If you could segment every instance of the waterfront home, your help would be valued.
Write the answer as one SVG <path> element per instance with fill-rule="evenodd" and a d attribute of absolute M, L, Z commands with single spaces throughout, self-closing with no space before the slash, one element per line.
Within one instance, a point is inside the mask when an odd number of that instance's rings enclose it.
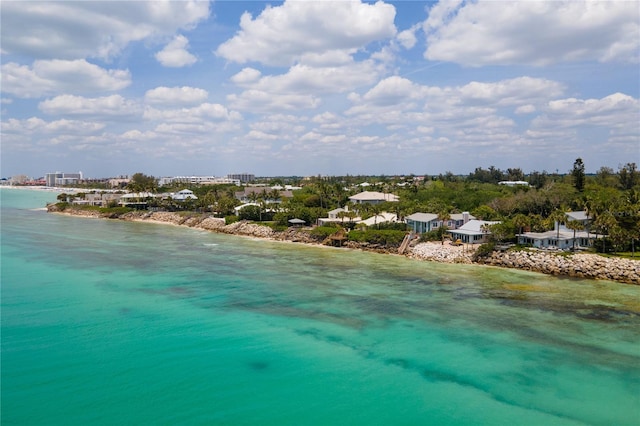
<path fill-rule="evenodd" d="M 122 195 L 119 200 L 119 205 L 130 207 L 135 206 L 142 207 L 147 205 L 147 201 L 156 197 L 153 193 L 147 192 L 140 192 L 138 193 L 127 193 Z"/>
<path fill-rule="evenodd" d="M 459 240 L 464 243 L 469 243 L 473 244 L 480 243 L 484 243 L 488 241 L 489 234 L 491 234 L 487 227 L 501 222 L 498 221 L 469 220 L 469 221 L 456 230 L 449 230 L 446 232 L 450 233 L 453 241 Z"/>
<path fill-rule="evenodd" d="M 592 246 L 597 236 L 584 231 L 575 231 L 575 238 L 574 231 L 561 228 L 559 231 L 558 229 L 540 233 L 530 232 L 526 232 L 522 234 L 517 234 L 518 244 L 529 245 L 536 248 L 545 249 L 558 249 L 565 250 L 574 248 L 579 249 Z"/>
<path fill-rule="evenodd" d="M 438 219 L 438 215 L 431 213 L 414 213 L 404 218 L 405 222 L 410 229 L 415 233 L 426 233 L 438 228 L 440 222 Z"/>
<path fill-rule="evenodd" d="M 350 201 L 355 204 L 379 204 L 385 202 L 398 202 L 399 198 L 397 195 L 391 194 L 372 191 L 365 191 L 349 197 Z"/>
<path fill-rule="evenodd" d="M 247 186 L 243 190 L 234 193 L 235 198 L 244 203 L 248 203 L 256 200 L 257 199 L 262 199 L 267 203 L 280 203 L 283 198 L 292 198 L 293 194 L 291 190 L 274 190 L 270 188 L 262 186 Z M 274 191 L 277 191 L 277 198 L 275 195 Z"/>
<path fill-rule="evenodd" d="M 364 220 L 357 221 L 358 224 L 363 224 L 367 226 L 374 226 L 378 224 L 389 222 L 397 222 L 397 215 L 392 213 L 387 212 L 383 212 L 379 214 L 371 217 Z"/>
<path fill-rule="evenodd" d="M 187 189 L 184 189 L 176 193 L 171 193 L 170 196 L 173 200 L 180 201 L 193 200 L 197 200 L 198 198 L 192 191 Z"/>
<path fill-rule="evenodd" d="M 574 231 L 567 228 L 565 224 L 556 221 L 554 225 L 554 230 L 539 233 L 533 232 L 525 232 L 521 234 L 517 234 L 517 240 L 519 244 L 530 245 L 537 248 L 546 249 L 560 249 L 564 250 L 576 248 L 577 249 L 591 247 L 598 236 L 589 232 L 589 228 L 590 220 L 586 211 L 573 211 L 565 213 L 567 219 L 578 222 L 582 224 L 582 229 Z"/>
<path fill-rule="evenodd" d="M 72 203 L 78 205 L 86 205 L 104 207 L 108 206 L 111 203 L 118 203 L 122 195 L 123 194 L 110 193 L 102 192 L 100 193 L 88 193 L 84 195 L 84 198 L 74 198 Z"/>
<path fill-rule="evenodd" d="M 443 221 L 438 218 L 438 215 L 431 213 L 415 213 L 406 217 L 405 221 L 408 227 L 415 233 L 425 233 L 434 230 L 443 226 Z M 468 212 L 464 212 L 462 213 L 450 214 L 450 218 L 445 223 L 448 229 L 458 229 L 469 221 L 477 218 Z"/>
<path fill-rule="evenodd" d="M 347 216 L 349 213 L 349 209 L 347 205 L 343 208 L 337 208 L 328 212 L 328 218 L 318 218 L 317 222 L 319 226 L 321 226 L 332 223 L 357 222 L 361 220 L 361 217 L 355 216 L 352 218 Z"/>

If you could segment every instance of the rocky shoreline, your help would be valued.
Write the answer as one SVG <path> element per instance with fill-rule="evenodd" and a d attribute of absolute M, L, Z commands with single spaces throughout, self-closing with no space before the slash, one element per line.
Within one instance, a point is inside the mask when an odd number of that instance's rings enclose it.
<path fill-rule="evenodd" d="M 413 259 L 433 261 L 444 263 L 454 263 L 477 264 L 526 270 L 548 274 L 595 279 L 600 279 L 640 285 L 640 261 L 616 258 L 608 258 L 593 254 L 571 254 L 536 251 L 495 251 L 483 257 L 475 257 L 475 250 L 465 246 L 454 246 L 438 243 L 418 243 L 407 250 L 406 256 Z M 76 216 L 117 219 L 129 221 L 150 222 L 175 225 L 234 235 L 318 245 L 322 244 L 322 240 L 314 237 L 301 228 L 289 228 L 284 231 L 276 231 L 269 227 L 242 221 L 226 225 L 224 219 L 201 214 L 184 214 L 169 212 L 158 212 L 136 211 L 118 215 L 101 213 L 96 211 L 77 209 L 68 209 L 61 211 L 54 205 L 49 205 L 48 211 Z M 363 243 L 346 242 L 342 247 L 397 255 L 397 249 Z"/>

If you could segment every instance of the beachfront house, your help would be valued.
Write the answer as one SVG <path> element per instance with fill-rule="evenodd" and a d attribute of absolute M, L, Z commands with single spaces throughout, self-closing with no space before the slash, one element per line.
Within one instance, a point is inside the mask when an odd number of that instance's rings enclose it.
<path fill-rule="evenodd" d="M 412 232 L 420 234 L 429 232 L 439 227 L 438 215 L 431 213 L 414 213 L 404 218 L 405 222 Z"/>
<path fill-rule="evenodd" d="M 554 230 L 539 233 L 533 232 L 525 232 L 521 234 L 517 234 L 517 239 L 519 244 L 529 245 L 536 248 L 545 249 L 557 249 L 566 250 L 575 248 L 580 249 L 592 246 L 597 237 L 603 237 L 589 232 L 589 228 L 590 220 L 585 210 L 565 213 L 567 220 L 575 221 L 582 224 L 582 229 L 574 231 L 567 228 L 565 224 L 555 221 Z"/>
<path fill-rule="evenodd" d="M 179 192 L 170 194 L 171 198 L 176 201 L 197 200 L 198 198 L 192 191 L 187 189 L 184 189 L 180 191 Z"/>
<path fill-rule="evenodd" d="M 398 202 L 399 198 L 397 195 L 372 191 L 365 191 L 349 197 L 350 201 L 355 204 L 379 204 L 385 202 Z"/>
<path fill-rule="evenodd" d="M 459 240 L 464 243 L 479 244 L 487 242 L 490 232 L 487 228 L 489 226 L 500 223 L 499 221 L 470 220 L 458 229 L 446 231 L 451 234 L 452 241 Z"/>
<path fill-rule="evenodd" d="M 244 203 L 254 202 L 260 199 L 264 200 L 267 204 L 277 203 L 281 203 L 283 198 L 292 198 L 293 194 L 291 190 L 275 190 L 271 188 L 262 186 L 247 186 L 243 190 L 234 193 L 235 198 Z"/>
<path fill-rule="evenodd" d="M 393 213 L 386 212 L 382 212 L 378 214 L 364 220 L 360 220 L 356 223 L 361 224 L 367 226 L 374 226 L 378 224 L 390 222 L 397 222 L 397 215 Z"/>
<path fill-rule="evenodd" d="M 337 208 L 328 212 L 328 217 L 324 218 L 318 218 L 318 225 L 321 226 L 332 223 L 357 222 L 361 220 L 361 217 L 355 215 L 355 211 L 351 211 L 351 213 L 354 213 L 354 217 L 349 217 L 350 212 L 348 206 L 343 207 L 345 208 Z"/>
<path fill-rule="evenodd" d="M 405 221 L 408 227 L 415 233 L 425 233 L 439 228 L 443 225 L 443 221 L 438 218 L 438 215 L 431 213 L 415 213 L 406 217 Z M 471 220 L 475 220 L 476 218 L 468 212 L 450 214 L 450 218 L 445 223 L 448 229 L 457 229 L 459 228 Z"/>

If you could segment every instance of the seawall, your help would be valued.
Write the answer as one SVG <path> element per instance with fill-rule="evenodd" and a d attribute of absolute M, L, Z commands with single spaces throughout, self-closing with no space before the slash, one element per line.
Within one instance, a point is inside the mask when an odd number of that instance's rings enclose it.
<path fill-rule="evenodd" d="M 640 260 L 635 260 L 616 258 L 609 258 L 593 254 L 578 253 L 574 254 L 560 254 L 537 251 L 512 251 L 500 252 L 496 251 L 485 257 L 476 259 L 476 263 L 488 265 L 527 270 L 548 274 L 597 279 L 603 279 L 633 284 L 640 285 Z"/>

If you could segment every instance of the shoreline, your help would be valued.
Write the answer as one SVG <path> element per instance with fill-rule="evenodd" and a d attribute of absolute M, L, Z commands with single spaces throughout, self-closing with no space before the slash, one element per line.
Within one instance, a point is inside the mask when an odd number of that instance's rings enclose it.
<path fill-rule="evenodd" d="M 397 248 L 350 242 L 346 242 L 341 248 L 365 251 L 389 255 L 403 256 L 414 260 L 456 264 L 470 264 L 482 266 L 524 270 L 551 275 L 612 281 L 620 283 L 640 285 L 640 261 L 617 258 L 609 258 L 593 254 L 576 253 L 571 255 L 538 251 L 495 251 L 484 257 L 474 258 L 476 247 L 470 250 L 465 246 L 443 245 L 439 242 L 426 242 L 410 245 L 405 254 L 397 254 Z M 279 242 L 298 243 L 316 247 L 329 247 L 318 238 L 313 237 L 303 228 L 295 228 L 291 227 L 284 231 L 275 231 L 269 227 L 242 221 L 226 225 L 223 219 L 196 213 L 187 215 L 170 212 L 135 211 L 116 216 L 105 215 L 96 211 L 76 210 L 57 211 L 49 207 L 46 211 L 71 216 L 104 219 L 115 219 L 127 221 L 177 226 L 226 234 Z"/>

